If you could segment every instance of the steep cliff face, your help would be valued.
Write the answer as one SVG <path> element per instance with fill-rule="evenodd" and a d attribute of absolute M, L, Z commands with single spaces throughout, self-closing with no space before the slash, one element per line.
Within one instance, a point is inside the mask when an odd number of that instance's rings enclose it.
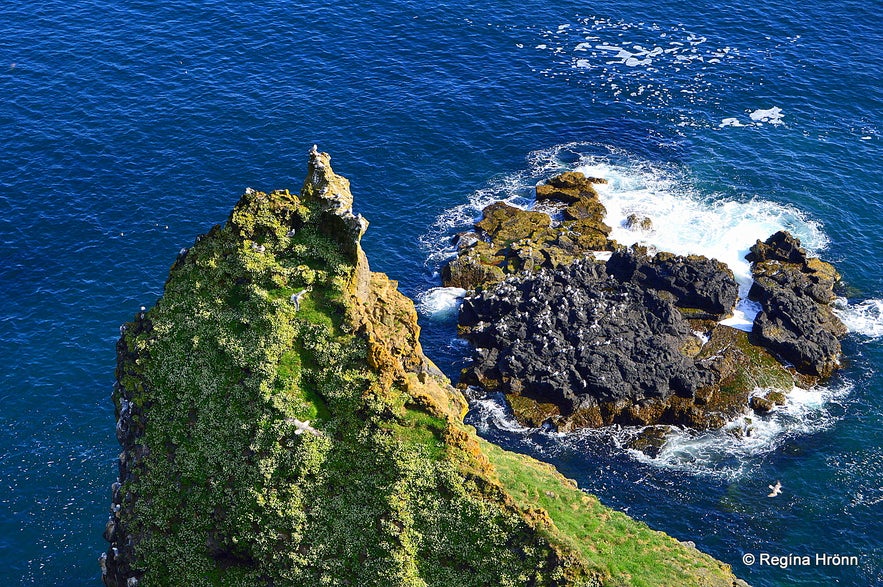
<path fill-rule="evenodd" d="M 482 442 L 462 420 L 467 403 L 421 351 L 415 307 L 384 274 L 372 273 L 359 243 L 368 223 L 353 213 L 348 181 L 332 172 L 329 155 L 312 151 L 307 178 L 301 193 L 245 191 L 225 225 L 215 227 L 174 262 L 162 299 L 121 328 L 114 398 L 121 455 L 105 537 L 111 545 L 101 559 L 103 582 L 107 587 L 173 585 L 589 585 L 733 585 L 738 583 L 728 567 L 686 545 L 604 507 L 547 466 Z"/>

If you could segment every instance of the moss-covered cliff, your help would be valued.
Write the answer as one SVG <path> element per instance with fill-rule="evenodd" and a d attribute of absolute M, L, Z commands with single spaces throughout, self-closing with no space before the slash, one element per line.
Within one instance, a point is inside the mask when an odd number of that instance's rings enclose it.
<path fill-rule="evenodd" d="M 352 213 L 348 181 L 332 172 L 327 153 L 310 153 L 308 177 L 300 193 L 245 191 L 225 225 L 215 227 L 176 260 L 159 303 L 124 326 L 117 350 L 117 434 L 123 449 L 105 536 L 111 545 L 101 559 L 104 585 L 119 587 L 173 585 L 476 585 L 734 585 L 738 582 L 725 564 L 600 504 L 550 467 L 487 444 L 462 422 L 466 401 L 422 353 L 414 306 L 385 275 L 371 272 L 359 241 L 368 223 Z"/>

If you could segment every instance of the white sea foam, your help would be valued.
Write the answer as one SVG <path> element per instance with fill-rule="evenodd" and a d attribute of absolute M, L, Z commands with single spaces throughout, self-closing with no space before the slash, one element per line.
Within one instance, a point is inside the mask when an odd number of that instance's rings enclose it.
<path fill-rule="evenodd" d="M 660 167 L 643 162 L 631 162 L 625 165 L 613 165 L 601 158 L 591 158 L 576 168 L 587 175 L 607 179 L 609 183 L 596 186 L 600 199 L 607 210 L 606 223 L 613 228 L 610 237 L 625 245 L 642 244 L 677 254 L 699 254 L 720 260 L 730 267 L 740 285 L 740 296 L 745 299 L 751 283 L 750 265 L 744 257 L 755 242 L 783 229 L 791 231 L 811 250 L 825 248 L 827 241 L 818 224 L 808 219 L 797 209 L 757 198 L 745 201 L 700 196 L 680 170 Z M 654 226 L 652 231 L 634 231 L 627 228 L 626 219 L 631 214 L 648 217 Z M 749 304 L 742 304 L 737 309 L 744 320 L 752 320 L 757 308 Z"/>
<path fill-rule="evenodd" d="M 870 299 L 851 305 L 846 298 L 838 298 L 833 305 L 834 311 L 850 331 L 872 338 L 883 338 L 883 299 Z"/>
<path fill-rule="evenodd" d="M 783 124 L 783 117 L 782 110 L 778 107 L 773 107 L 769 109 L 759 109 L 755 110 L 749 114 L 750 118 L 757 123 L 767 123 L 776 125 Z"/>
<path fill-rule="evenodd" d="M 637 450 L 629 449 L 629 453 L 636 459 L 654 466 L 691 472 L 697 474 L 735 479 L 744 475 L 767 454 L 777 449 L 794 436 L 817 433 L 831 426 L 837 419 L 830 408 L 851 391 L 851 384 L 844 383 L 835 388 L 817 387 L 810 390 L 795 388 L 787 395 L 786 403 L 765 415 L 747 414 L 736 418 L 719 430 L 698 432 L 694 430 L 673 428 L 656 457 L 651 457 Z M 631 437 L 638 433 L 641 429 L 631 429 Z"/>
<path fill-rule="evenodd" d="M 728 126 L 737 127 L 742 127 L 747 126 L 740 122 L 738 118 L 732 117 L 723 119 L 718 127 L 723 128 Z"/>
<path fill-rule="evenodd" d="M 744 331 L 749 332 L 753 329 L 753 323 L 755 318 L 762 308 L 759 303 L 749 300 L 743 296 L 737 304 L 732 317 L 723 320 L 719 323 Z"/>
<path fill-rule="evenodd" d="M 420 313 L 436 320 L 446 320 L 455 319 L 463 298 L 467 293 L 465 289 L 453 287 L 434 287 L 422 293 L 417 296 L 418 305 L 417 306 Z"/>
<path fill-rule="evenodd" d="M 843 382 L 832 388 L 818 387 L 808 390 L 795 388 L 787 396 L 785 405 L 776 407 L 766 415 L 746 413 L 735 418 L 719 430 L 701 431 L 671 427 L 657 455 L 652 457 L 628 446 L 642 431 L 642 427 L 614 426 L 597 429 L 586 429 L 571 433 L 560 433 L 523 426 L 516 421 L 501 394 L 492 394 L 471 402 L 473 410 L 470 420 L 483 434 L 493 430 L 500 430 L 517 435 L 525 442 L 540 447 L 533 439 L 538 434 L 562 446 L 583 447 L 587 442 L 596 447 L 606 445 L 618 450 L 623 450 L 633 458 L 650 466 L 681 471 L 697 475 L 735 480 L 748 474 L 760 466 L 767 455 L 800 436 L 815 434 L 828 428 L 837 420 L 836 407 L 852 390 L 851 383 Z"/>
<path fill-rule="evenodd" d="M 787 230 L 799 238 L 807 249 L 816 254 L 829 243 L 820 225 L 795 208 L 754 197 L 699 193 L 683 168 L 653 164 L 604 145 L 572 143 L 530 153 L 526 169 L 498 179 L 470 196 L 469 201 L 442 214 L 422 241 L 429 255 L 429 265 L 437 265 L 455 252 L 449 235 L 470 228 L 485 206 L 500 199 L 521 208 L 532 208 L 535 184 L 557 173 L 574 169 L 609 181 L 596 187 L 608 213 L 605 222 L 614 229 L 610 236 L 625 245 L 639 243 L 678 254 L 700 254 L 718 259 L 730 266 L 739 283 L 742 299 L 733 317 L 723 323 L 748 331 L 759 308 L 756 303 L 744 301 L 751 283 L 749 265 L 744 257 L 751 245 L 778 230 Z M 746 415 L 736 419 L 721 430 L 706 432 L 675 430 L 655 459 L 634 451 L 635 458 L 660 466 L 732 478 L 745 474 L 761 457 L 795 435 L 816 433 L 836 420 L 830 408 L 851 389 L 845 382 L 834 388 L 796 389 L 790 393 L 786 404 L 763 416 Z M 853 305 L 842 299 L 835 310 L 850 330 L 874 337 L 883 336 L 883 300 L 869 300 Z M 491 397 L 473 402 L 479 428 L 494 428 L 529 436 L 539 431 L 518 425 L 500 397 Z M 436 287 L 420 297 L 421 311 L 431 315 L 453 312 L 459 293 Z M 614 428 L 578 433 L 623 446 L 639 429 Z M 630 213 L 650 218 L 652 230 L 628 230 L 625 221 Z M 553 435 L 565 442 L 573 435 Z"/>
<path fill-rule="evenodd" d="M 501 394 L 491 394 L 484 397 L 471 401 L 469 406 L 474 410 L 472 422 L 479 430 L 485 432 L 491 428 L 518 433 L 526 433 L 536 430 L 522 425 L 517 422 Z"/>
<path fill-rule="evenodd" d="M 601 201 L 607 209 L 606 223 L 613 228 L 610 237 L 624 245 L 643 244 L 680 255 L 699 254 L 720 260 L 730 267 L 740 285 L 740 297 L 744 300 L 751 285 L 750 264 L 743 258 L 757 239 L 763 240 L 778 230 L 789 230 L 811 251 L 819 251 L 827 246 L 828 240 L 818 223 L 809 219 L 798 209 L 759 198 L 739 199 L 714 194 L 702 195 L 693 186 L 690 178 L 682 168 L 652 164 L 604 146 L 579 143 L 571 143 L 530 153 L 526 170 L 496 180 L 490 185 L 473 193 L 468 202 L 444 212 L 437 218 L 432 230 L 421 239 L 428 251 L 430 264 L 439 265 L 456 253 L 450 241 L 452 232 L 470 229 L 484 207 L 498 199 L 525 209 L 533 206 L 535 185 L 552 175 L 571 168 L 590 176 L 604 178 L 609 183 L 596 186 Z M 732 324 L 750 323 L 757 312 L 756 305 L 741 302 Z M 648 217 L 652 223 L 652 230 L 630 230 L 625 219 L 631 214 Z M 578 155 L 578 163 L 567 165 L 560 160 L 563 153 Z M 601 149 L 608 154 L 586 154 Z"/>

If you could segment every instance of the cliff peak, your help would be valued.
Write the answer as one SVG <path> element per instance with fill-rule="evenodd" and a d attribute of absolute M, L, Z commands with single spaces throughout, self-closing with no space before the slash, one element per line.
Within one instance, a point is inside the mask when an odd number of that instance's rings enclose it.
<path fill-rule="evenodd" d="M 733 586 L 736 580 L 726 565 L 601 505 L 547 465 L 483 442 L 462 420 L 467 402 L 421 351 L 415 306 L 385 274 L 371 273 L 359 242 L 367 223 L 353 212 L 348 180 L 333 173 L 328 154 L 310 151 L 307 178 L 300 192 L 245 190 L 227 222 L 204 235 L 173 264 L 162 299 L 121 328 L 114 398 L 121 451 L 105 537 L 111 544 L 100 560 L 106 587 L 178 585 L 390 585 L 419 587 L 461 585 L 599 586 L 639 578 L 644 584 Z"/>

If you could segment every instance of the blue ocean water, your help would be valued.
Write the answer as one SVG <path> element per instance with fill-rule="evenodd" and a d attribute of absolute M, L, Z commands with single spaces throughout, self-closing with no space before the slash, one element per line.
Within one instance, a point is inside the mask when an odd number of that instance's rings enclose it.
<path fill-rule="evenodd" d="M 0 6 L 0 207 L 0 583 L 12 585 L 95 585 L 116 457 L 111 392 L 118 325 L 157 299 L 176 252 L 225 217 L 243 188 L 299 187 L 311 144 L 331 153 L 336 171 L 352 179 L 357 209 L 373 223 L 363 242 L 374 269 L 389 273 L 408 295 L 428 297 L 447 246 L 445 236 L 468 224 L 483 203 L 500 196 L 527 205 L 530 184 L 557 170 L 578 167 L 602 171 L 612 179 L 607 207 L 649 207 L 656 216 L 684 227 L 662 239 L 666 245 L 730 254 L 772 227 L 788 226 L 842 271 L 848 306 L 842 311 L 853 332 L 845 341 L 846 367 L 824 390 L 796 396 L 786 409 L 758 423 L 751 442 L 727 436 L 679 436 L 656 461 L 639 458 L 620 446 L 628 429 L 561 437 L 516 427 L 492 401 L 477 402 L 471 418 L 483 435 L 550 461 L 604 502 L 715 555 L 753 585 L 883 585 L 883 383 L 881 241 L 883 166 L 883 54 L 879 43 L 883 17 L 874 2 L 815 0 L 809 2 L 607 1 L 432 4 L 414 1 L 380 1 L 369 5 L 339 0 L 319 2 L 48 1 Z M 468 354 L 443 311 L 451 296 L 443 292 L 423 306 L 424 349 L 453 376 Z M 858 566 L 772 566 L 742 564 L 743 553 L 780 555 L 858 555 Z M 765 486 L 780 478 L 783 496 L 767 500 Z"/>

